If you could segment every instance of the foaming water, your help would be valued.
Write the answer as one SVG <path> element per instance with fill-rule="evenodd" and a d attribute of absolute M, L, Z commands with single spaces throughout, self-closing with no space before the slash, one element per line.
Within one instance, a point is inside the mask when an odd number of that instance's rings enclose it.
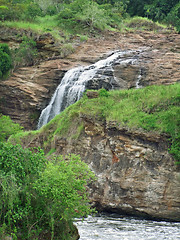
<path fill-rule="evenodd" d="M 175 222 L 157 221 L 137 219 L 138 218 L 120 216 L 115 214 L 105 215 L 106 214 L 94 217 L 90 216 L 82 222 L 79 218 L 75 223 L 78 229 L 80 236 L 80 240 L 138 240 L 180 240 L 180 223 Z"/>

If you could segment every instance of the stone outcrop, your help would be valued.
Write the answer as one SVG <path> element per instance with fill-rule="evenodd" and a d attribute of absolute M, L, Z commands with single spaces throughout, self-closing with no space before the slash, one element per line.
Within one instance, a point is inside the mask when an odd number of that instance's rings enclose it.
<path fill-rule="evenodd" d="M 113 212 L 138 216 L 155 219 L 162 219 L 176 221 L 180 221 L 180 167 L 174 163 L 176 162 L 168 152 L 169 144 L 167 135 L 154 132 L 147 132 L 140 129 L 130 129 L 123 127 L 116 122 L 108 122 L 85 115 L 81 115 L 78 119 L 74 119 L 75 124 L 71 127 L 68 136 L 59 137 L 55 135 L 50 143 L 46 145 L 45 152 L 49 152 L 51 149 L 55 149 L 57 154 L 61 154 L 65 155 L 71 153 L 79 154 L 82 160 L 87 163 L 98 179 L 92 185 L 88 186 L 91 202 L 99 210 Z M 39 146 L 43 147 L 45 142 L 52 130 L 48 128 L 36 135 L 30 135 L 22 140 L 22 144 L 27 147 Z M 78 138 L 73 137 L 77 130 L 75 125 L 79 122 L 84 127 Z"/>
<path fill-rule="evenodd" d="M 78 140 L 71 140 L 55 138 L 52 148 L 55 148 L 58 154 L 76 153 L 81 155 L 82 160 L 86 162 L 95 173 L 97 178 L 96 183 L 90 186 L 89 190 L 91 194 L 91 200 L 98 209 L 120 213 L 153 218 L 180 221 L 180 173 L 178 168 L 175 164 L 174 160 L 167 151 L 168 145 L 167 136 L 158 134 L 153 132 L 146 132 L 139 130 L 131 130 L 118 126 L 116 122 L 104 123 L 97 120 L 95 121 L 87 116 L 82 116 L 82 120 L 84 125 L 84 131 Z"/>
<path fill-rule="evenodd" d="M 37 125 L 37 121 L 41 111 L 48 103 L 56 87 L 60 82 L 65 72 L 73 67 L 81 65 L 85 66 L 95 62 L 100 59 L 104 58 L 111 52 L 117 50 L 130 50 L 139 51 L 136 57 L 138 60 L 138 64 L 130 65 L 127 64 L 123 66 L 118 64 L 114 67 L 114 71 L 106 71 L 107 77 L 104 77 L 104 81 L 103 86 L 108 88 L 109 84 L 110 74 L 113 74 L 116 80 L 116 88 L 122 89 L 136 87 L 136 82 L 139 76 L 139 86 L 145 86 L 155 84 L 171 84 L 180 81 L 180 35 L 176 34 L 159 34 L 146 32 L 128 33 L 114 33 L 108 32 L 104 35 L 97 38 L 92 38 L 87 41 L 81 43 L 77 41 L 74 42 L 75 52 L 64 59 L 61 59 L 60 48 L 50 34 L 39 36 L 24 30 L 24 34 L 28 36 L 33 36 L 37 43 L 39 52 L 43 59 L 43 51 L 49 60 L 44 60 L 36 66 L 21 68 L 14 72 L 10 78 L 4 81 L 0 81 L 0 112 L 6 115 L 10 115 L 12 119 L 19 123 L 27 129 L 35 129 Z M 12 47 L 18 44 L 17 37 L 20 33 L 22 36 L 22 30 L 8 29 L 0 28 L 0 42 L 7 42 Z M 95 89 L 95 85 L 99 84 L 99 80 L 97 77 L 97 81 L 89 82 L 88 88 Z M 53 58 L 54 54 L 57 57 Z"/>

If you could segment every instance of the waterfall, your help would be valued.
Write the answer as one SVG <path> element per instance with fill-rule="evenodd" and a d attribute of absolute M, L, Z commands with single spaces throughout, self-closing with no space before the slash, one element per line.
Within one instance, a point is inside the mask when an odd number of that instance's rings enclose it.
<path fill-rule="evenodd" d="M 99 61 L 94 64 L 86 67 L 77 67 L 67 71 L 63 78 L 61 82 L 54 93 L 49 104 L 41 113 L 38 124 L 38 129 L 49 122 L 53 118 L 58 114 L 64 110 L 65 108 L 74 103 L 82 97 L 83 93 L 88 86 L 88 82 L 93 79 L 101 78 L 104 71 L 108 69 L 113 72 L 112 66 L 116 64 L 128 65 L 129 64 L 135 64 L 137 61 L 137 56 L 141 51 L 114 51 L 116 52 L 111 52 L 107 58 Z M 108 75 L 107 80 L 108 84 L 111 84 L 111 81 L 116 81 L 113 77 L 113 73 Z"/>

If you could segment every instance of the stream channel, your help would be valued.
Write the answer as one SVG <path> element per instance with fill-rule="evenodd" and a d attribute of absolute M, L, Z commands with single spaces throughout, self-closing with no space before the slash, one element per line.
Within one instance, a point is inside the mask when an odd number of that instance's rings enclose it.
<path fill-rule="evenodd" d="M 75 224 L 77 226 L 80 236 L 80 240 L 180 240 L 180 222 L 172 222 L 160 221 L 146 220 L 133 217 L 117 215 L 118 214 L 101 214 L 96 216 L 90 216 L 83 221 L 79 219 L 76 219 Z"/>

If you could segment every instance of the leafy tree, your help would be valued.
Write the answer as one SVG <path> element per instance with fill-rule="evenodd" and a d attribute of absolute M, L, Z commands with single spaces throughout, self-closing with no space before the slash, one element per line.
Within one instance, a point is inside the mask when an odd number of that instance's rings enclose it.
<path fill-rule="evenodd" d="M 173 26 L 175 26 L 177 31 L 180 32 L 180 2 L 174 6 L 168 14 L 165 20 L 166 20 L 167 23 Z"/>
<path fill-rule="evenodd" d="M 149 4 L 153 1 L 151 0 L 139 0 L 133 1 L 135 0 L 130 0 L 128 5 L 127 7 L 127 11 L 130 15 L 131 16 L 136 16 L 134 15 L 141 16 L 145 16 L 145 12 L 144 7 L 146 4 Z"/>
<path fill-rule="evenodd" d="M 12 65 L 11 57 L 9 48 L 7 44 L 1 44 L 0 42 L 0 78 L 1 78 L 8 73 L 9 70 L 11 69 Z"/>
<path fill-rule="evenodd" d="M 19 145 L 12 145 L 9 143 L 0 142 L 0 224 L 0 234 L 3 229 L 6 234 L 11 234 L 15 239 L 20 237 L 22 239 L 35 239 L 45 235 L 47 233 L 51 233 L 51 239 L 62 239 L 67 240 L 68 238 L 66 230 L 68 226 L 72 226 L 72 221 L 73 217 L 84 216 L 92 212 L 88 203 L 88 196 L 86 190 L 86 185 L 94 178 L 94 174 L 89 169 L 85 163 L 81 162 L 79 156 L 71 155 L 64 157 L 57 157 L 48 162 L 47 162 L 42 150 L 36 148 L 33 152 L 28 149 L 24 149 Z M 0 238 L 4 238 L 1 234 Z M 63 239 L 63 234 L 65 235 Z"/>
<path fill-rule="evenodd" d="M 90 26 L 91 29 L 95 28 L 103 30 L 107 25 L 109 21 L 108 17 L 104 9 L 100 8 L 98 4 L 94 2 L 89 2 L 83 9 L 81 14 L 77 14 L 77 19 L 81 20 L 83 22 L 89 26 Z"/>
<path fill-rule="evenodd" d="M 90 171 L 85 163 L 81 162 L 80 157 L 73 154 L 66 156 L 64 159 L 62 156 L 55 158 L 52 162 L 48 162 L 46 166 L 45 170 L 41 175 L 39 179 L 35 182 L 33 186 L 37 193 L 39 201 L 38 200 L 37 207 L 39 208 L 39 212 L 43 207 L 44 211 L 44 218 L 49 219 L 49 224 L 53 233 L 55 227 L 58 227 L 57 224 L 59 220 L 68 221 L 75 217 L 81 216 L 85 216 L 91 212 L 90 207 L 87 203 L 88 203 L 88 199 L 86 189 L 86 185 L 94 178 L 94 174 Z"/>
<path fill-rule="evenodd" d="M 31 186 L 33 179 L 37 177 L 44 168 L 45 164 L 45 160 L 43 152 L 40 150 L 34 154 L 28 149 L 24 149 L 19 145 L 14 146 L 8 143 L 2 143 L 1 141 L 0 146 L 0 200 L 0 223 L 6 225 L 6 231 L 12 233 L 12 232 L 16 233 L 16 230 L 20 230 L 17 228 L 22 228 L 27 233 L 28 223 L 32 224 L 31 214 L 32 208 L 30 203 L 31 201 Z"/>

